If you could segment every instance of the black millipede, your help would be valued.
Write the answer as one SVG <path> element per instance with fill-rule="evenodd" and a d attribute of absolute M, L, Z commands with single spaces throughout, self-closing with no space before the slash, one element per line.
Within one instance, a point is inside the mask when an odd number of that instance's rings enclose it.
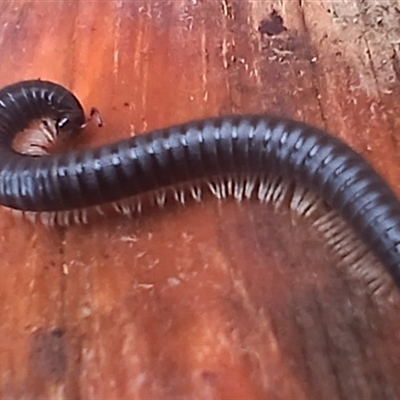
<path fill-rule="evenodd" d="M 26 212 L 60 212 L 96 206 L 170 187 L 202 181 L 211 181 L 219 177 L 245 176 L 256 181 L 259 176 L 272 173 L 297 182 L 318 195 L 337 212 L 388 270 L 400 288 L 400 203 L 386 182 L 363 157 L 337 138 L 322 130 L 298 121 L 265 115 L 230 116 L 204 119 L 157 130 L 114 143 L 91 149 L 50 154 L 23 154 L 15 149 L 14 138 L 35 120 L 41 120 L 53 136 L 62 133 L 78 133 L 87 123 L 82 106 L 72 93 L 58 84 L 40 80 L 29 80 L 10 85 L 0 90 L 0 203 L 4 206 Z"/>

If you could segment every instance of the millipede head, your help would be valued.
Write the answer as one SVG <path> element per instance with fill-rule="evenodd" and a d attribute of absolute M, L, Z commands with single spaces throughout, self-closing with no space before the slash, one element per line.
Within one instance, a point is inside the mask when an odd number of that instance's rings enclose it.
<path fill-rule="evenodd" d="M 56 121 L 57 129 L 59 133 L 64 133 L 73 134 L 77 133 L 83 129 L 86 125 L 85 118 L 83 112 L 76 110 L 61 112 L 59 116 Z"/>

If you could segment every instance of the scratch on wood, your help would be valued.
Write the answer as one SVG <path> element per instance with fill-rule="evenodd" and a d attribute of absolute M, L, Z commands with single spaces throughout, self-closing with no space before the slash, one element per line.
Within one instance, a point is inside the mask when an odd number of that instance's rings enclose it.
<path fill-rule="evenodd" d="M 120 13 L 117 13 L 117 18 L 115 23 L 113 49 L 113 74 L 116 81 L 118 77 L 119 67 L 119 52 L 120 44 L 121 22 L 121 17 Z M 123 5 L 121 1 L 119 1 L 116 5 L 117 9 L 121 9 Z"/>
<path fill-rule="evenodd" d="M 205 27 L 203 27 L 201 37 L 202 60 L 202 83 L 203 99 L 206 103 L 208 101 L 207 80 L 208 56 L 208 51 L 206 45 L 206 32 Z"/>

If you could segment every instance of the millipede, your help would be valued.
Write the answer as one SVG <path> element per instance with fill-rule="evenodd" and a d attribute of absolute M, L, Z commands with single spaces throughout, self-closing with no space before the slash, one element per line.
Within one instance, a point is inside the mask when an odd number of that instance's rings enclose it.
<path fill-rule="evenodd" d="M 124 140 L 90 149 L 74 150 L 50 154 L 46 149 L 61 135 L 74 135 L 83 129 L 92 117 L 97 117 L 100 126 L 101 122 L 97 110 L 92 109 L 90 117 L 86 118 L 82 105 L 70 91 L 58 84 L 42 80 L 28 80 L 9 85 L 0 90 L 0 204 L 28 215 L 45 215 L 50 222 L 73 219 L 86 222 L 83 210 L 90 208 L 99 209 L 105 204 L 112 204 L 123 213 L 129 215 L 141 206 L 140 196 L 155 192 L 155 200 L 160 205 L 164 204 L 167 192 L 171 190 L 178 201 L 184 202 L 185 192 L 198 201 L 201 197 L 202 185 L 206 185 L 212 193 L 221 198 L 229 194 L 237 198 L 250 198 L 254 192 L 260 200 L 266 200 L 271 194 L 271 179 L 285 179 L 300 185 L 321 198 L 332 210 L 338 214 L 389 272 L 400 289 L 400 203 L 388 184 L 363 157 L 338 138 L 323 130 L 295 120 L 265 115 L 226 116 L 199 120 L 156 130 Z M 31 140 L 18 149 L 15 142 L 20 133 L 32 127 L 34 120 L 39 123 Z"/>

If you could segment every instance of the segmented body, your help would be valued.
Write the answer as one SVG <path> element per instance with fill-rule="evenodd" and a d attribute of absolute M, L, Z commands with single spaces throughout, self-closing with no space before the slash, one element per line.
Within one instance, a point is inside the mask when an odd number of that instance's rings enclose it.
<path fill-rule="evenodd" d="M 390 188 L 365 159 L 340 140 L 321 130 L 300 122 L 262 115 L 213 118 L 192 122 L 158 130 L 97 148 L 36 157 L 19 154 L 12 147 L 13 138 L 35 118 L 49 117 L 54 119 L 59 129 L 77 131 L 85 125 L 85 117 L 81 106 L 75 96 L 61 86 L 46 81 L 26 81 L 6 87 L 0 91 L 0 203 L 5 206 L 26 211 L 61 211 L 94 206 L 176 185 L 238 175 L 258 177 L 267 171 L 299 183 L 312 190 L 324 199 L 328 205 L 338 212 L 387 268 L 400 287 L 400 203 Z"/>

